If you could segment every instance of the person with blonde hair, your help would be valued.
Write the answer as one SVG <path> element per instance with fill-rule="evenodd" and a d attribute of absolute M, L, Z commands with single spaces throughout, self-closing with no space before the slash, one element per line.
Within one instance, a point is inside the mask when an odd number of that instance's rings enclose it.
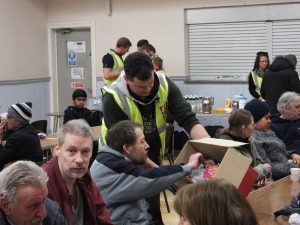
<path fill-rule="evenodd" d="M 212 179 L 185 186 L 178 191 L 174 203 L 174 209 L 180 215 L 179 225 L 251 225 L 258 225 L 258 222 L 254 212 L 247 200 L 238 191 L 233 184 L 221 179 Z"/>

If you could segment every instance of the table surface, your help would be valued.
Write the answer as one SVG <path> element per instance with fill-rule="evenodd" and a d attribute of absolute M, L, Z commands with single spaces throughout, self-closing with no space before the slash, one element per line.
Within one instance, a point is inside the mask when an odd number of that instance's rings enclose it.
<path fill-rule="evenodd" d="M 41 141 L 41 145 L 43 149 L 52 148 L 55 144 L 57 140 L 57 134 L 55 133 L 50 133 L 52 134 L 47 134 L 47 136 L 43 139 L 39 140 Z M 98 141 L 101 135 L 101 126 L 94 126 L 96 127 L 91 127 L 93 135 L 93 139 L 94 141 Z"/>
<path fill-rule="evenodd" d="M 212 110 L 210 114 L 204 113 L 198 113 L 195 115 L 200 116 L 213 116 L 217 117 L 215 116 L 220 117 L 229 117 L 230 115 L 230 113 L 221 112 L 217 112 L 214 110 Z"/>
<path fill-rule="evenodd" d="M 292 182 L 290 179 L 290 175 L 273 183 L 250 193 L 247 199 L 255 212 L 258 219 L 260 225 L 273 225 L 284 224 L 289 225 L 287 217 L 280 216 L 275 220 L 273 213 L 283 208 L 283 207 L 291 202 L 293 196 L 299 192 L 300 192 L 300 182 Z"/>
<path fill-rule="evenodd" d="M 53 116 L 60 117 L 64 116 L 64 113 L 62 112 L 50 112 L 52 113 L 47 113 L 46 116 Z"/>

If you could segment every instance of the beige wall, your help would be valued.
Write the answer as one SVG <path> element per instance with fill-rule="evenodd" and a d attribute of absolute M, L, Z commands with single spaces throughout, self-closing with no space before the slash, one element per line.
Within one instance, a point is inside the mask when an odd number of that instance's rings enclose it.
<path fill-rule="evenodd" d="M 0 0 L 0 26 L 1 30 L 0 41 L 1 45 L 0 58 L 0 81 L 7 80 L 18 80 L 43 77 L 48 77 L 47 33 L 47 6 L 46 1 L 42 0 Z"/>
<path fill-rule="evenodd" d="M 128 36 L 134 45 L 131 51 L 136 50 L 136 42 L 142 38 L 147 38 L 156 48 L 158 53 L 164 60 L 165 68 L 168 74 L 174 76 L 180 76 L 185 75 L 185 61 L 184 14 L 184 9 L 189 8 L 195 8 L 219 6 L 248 5 L 261 4 L 261 0 L 252 1 L 230 0 L 192 0 L 188 1 L 176 0 L 154 0 L 150 1 L 134 0 L 112 0 L 112 16 L 107 16 L 107 4 L 108 0 L 88 0 L 84 1 L 78 0 L 48 0 L 48 22 L 67 22 L 84 20 L 89 21 L 95 21 L 96 25 L 96 47 L 97 69 L 97 75 L 102 77 L 102 56 L 106 53 L 108 49 L 114 47 L 117 39 L 122 36 Z M 263 2 L 275 3 L 288 2 L 293 2 L 291 1 L 268 0 Z"/>
<path fill-rule="evenodd" d="M 137 41 L 142 38 L 147 38 L 157 48 L 158 54 L 165 60 L 165 67 L 169 75 L 185 75 L 184 9 L 189 8 L 195 8 L 219 6 L 246 5 L 261 4 L 260 0 L 253 1 L 230 0 L 191 0 L 187 1 L 177 0 L 154 0 L 150 1 L 144 0 L 112 0 L 112 16 L 107 15 L 107 0 L 20 0 L 0 0 L 0 24 L 1 30 L 0 41 L 1 45 L 0 58 L 0 81 L 7 80 L 15 80 L 35 78 L 48 77 L 47 27 L 47 23 L 62 22 L 87 21 L 95 21 L 96 27 L 96 43 L 97 75 L 102 77 L 102 66 L 101 59 L 108 49 L 114 47 L 117 39 L 122 36 L 126 36 L 130 38 L 134 46 L 131 51 L 135 50 L 135 46 Z M 267 0 L 263 3 L 299 2 L 300 1 Z"/>

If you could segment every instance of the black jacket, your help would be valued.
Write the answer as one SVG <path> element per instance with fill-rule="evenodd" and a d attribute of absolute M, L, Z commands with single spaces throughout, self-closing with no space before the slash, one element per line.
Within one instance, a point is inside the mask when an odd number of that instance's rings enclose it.
<path fill-rule="evenodd" d="M 19 160 L 29 160 L 40 164 L 43 160 L 43 153 L 40 142 L 39 138 L 34 128 L 30 124 L 26 124 L 13 132 L 7 137 L 6 142 L 4 146 L 0 145 L 0 170 L 2 170 L 5 164 Z"/>
<path fill-rule="evenodd" d="M 101 119 L 100 112 L 98 111 L 92 111 L 86 108 L 80 108 L 73 106 L 69 106 L 64 112 L 64 120 L 63 122 L 64 124 L 69 121 L 75 119 L 84 119 L 91 127 L 93 126 L 97 126 L 101 125 Z"/>
<path fill-rule="evenodd" d="M 290 151 L 297 151 L 298 154 L 300 154 L 300 119 L 296 120 L 288 120 L 280 118 L 280 115 L 277 115 L 273 117 L 272 116 L 270 129 L 274 131 L 277 137 L 281 139 L 286 145 L 287 150 Z"/>
<path fill-rule="evenodd" d="M 290 91 L 294 91 L 300 94 L 300 83 L 298 73 L 294 70 L 292 65 L 289 60 L 283 57 L 276 57 L 270 67 L 270 70 L 264 75 L 261 88 L 261 96 L 265 99 L 267 104 L 269 105 L 271 114 L 275 114 L 278 113 L 277 107 L 277 103 L 281 95 L 285 92 Z"/>

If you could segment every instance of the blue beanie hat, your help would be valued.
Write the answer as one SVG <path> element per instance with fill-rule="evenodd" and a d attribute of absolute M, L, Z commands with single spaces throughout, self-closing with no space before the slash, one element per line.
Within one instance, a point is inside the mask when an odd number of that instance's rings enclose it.
<path fill-rule="evenodd" d="M 246 104 L 244 108 L 245 109 L 251 112 L 252 115 L 254 120 L 254 123 L 256 123 L 262 118 L 270 112 L 269 106 L 263 101 L 257 99 L 253 99 Z"/>

